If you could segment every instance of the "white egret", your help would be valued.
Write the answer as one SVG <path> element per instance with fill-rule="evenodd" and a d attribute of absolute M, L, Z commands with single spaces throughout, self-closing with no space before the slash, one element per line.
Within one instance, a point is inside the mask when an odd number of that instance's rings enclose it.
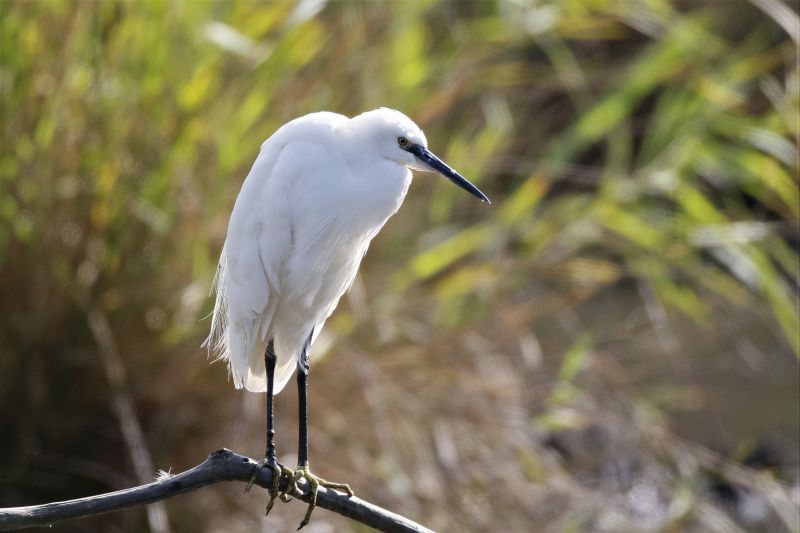
<path fill-rule="evenodd" d="M 289 478 L 288 494 L 297 489 L 296 482 L 304 477 L 310 484 L 315 497 L 319 485 L 353 493 L 347 485 L 327 482 L 309 470 L 307 427 L 307 378 L 309 371 L 311 346 L 343 294 L 349 289 L 371 240 L 399 208 L 411 182 L 411 169 L 437 172 L 488 204 L 489 199 L 476 187 L 428 150 L 425 135 L 413 121 L 399 111 L 381 108 L 350 118 L 330 112 L 313 113 L 289 122 L 267 139 L 243 184 L 232 213 L 215 280 L 216 300 L 207 346 L 228 364 L 235 388 L 267 393 L 267 444 L 265 456 L 255 472 L 267 464 L 274 473 L 267 514 L 278 495 L 278 480 L 282 474 Z M 298 467 L 293 471 L 277 463 L 274 441 L 273 396 L 283 389 L 296 367 L 300 407 Z M 315 504 L 313 500 L 300 527 L 307 523 Z"/>

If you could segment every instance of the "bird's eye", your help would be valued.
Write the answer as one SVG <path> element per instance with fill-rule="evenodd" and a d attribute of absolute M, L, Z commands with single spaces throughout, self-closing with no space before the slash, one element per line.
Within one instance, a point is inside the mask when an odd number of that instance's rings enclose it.
<path fill-rule="evenodd" d="M 409 142 L 407 138 L 400 136 L 402 137 L 398 137 L 397 141 L 400 147 L 404 148 L 408 147 L 410 143 Z"/>

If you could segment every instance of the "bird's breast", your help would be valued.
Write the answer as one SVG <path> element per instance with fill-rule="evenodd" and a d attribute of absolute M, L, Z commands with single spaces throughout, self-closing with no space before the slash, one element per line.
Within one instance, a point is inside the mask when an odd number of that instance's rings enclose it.
<path fill-rule="evenodd" d="M 327 194 L 314 204 L 305 205 L 305 216 L 295 216 L 293 220 L 303 220 L 294 229 L 295 242 L 287 264 L 285 284 L 291 290 L 291 298 L 310 310 L 332 308 L 351 284 L 369 244 L 385 223 L 399 208 L 406 193 L 411 179 L 410 171 L 398 165 L 388 165 L 385 169 L 377 168 L 367 177 L 352 176 L 339 180 L 335 187 L 328 188 Z"/>

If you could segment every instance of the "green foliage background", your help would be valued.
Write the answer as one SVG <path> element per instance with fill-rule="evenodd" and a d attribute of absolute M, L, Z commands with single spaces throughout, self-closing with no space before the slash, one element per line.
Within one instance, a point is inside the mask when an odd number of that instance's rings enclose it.
<path fill-rule="evenodd" d="M 318 346 L 312 379 L 312 457 L 319 474 L 351 482 L 359 494 L 440 530 L 727 530 L 753 527 L 796 530 L 798 421 L 798 156 L 800 91 L 797 7 L 777 0 L 721 1 L 638 0 L 337 2 L 73 2 L 5 0 L 0 6 L 0 92 L 2 96 L 0 181 L 0 505 L 21 505 L 115 489 L 136 483 L 110 399 L 121 391 L 131 394 L 155 465 L 183 469 L 223 444 L 255 457 L 262 447 L 261 397 L 232 391 L 221 365 L 208 365 L 200 347 L 212 303 L 207 294 L 233 202 L 262 141 L 283 123 L 301 114 L 324 109 L 352 115 L 381 105 L 401 109 L 424 127 L 433 149 L 487 192 L 495 204 L 488 209 L 435 177 L 417 176 L 404 206 L 373 244 L 354 291 L 335 314 Z M 302 506 L 286 504 L 265 522 L 259 498 L 218 487 L 166 504 L 173 530 L 250 530 L 261 522 L 279 528 L 293 524 Z M 127 375 L 121 388 L 106 378 L 91 314 L 107 319 Z M 289 391 L 278 398 L 279 451 L 290 463 L 295 444 L 295 399 Z M 132 511 L 72 524 L 74 530 L 138 529 L 146 525 L 143 511 Z M 714 490 L 722 481 L 764 503 L 762 516 L 745 516 Z M 319 511 L 314 522 L 347 532 L 354 525 Z M 767 448 L 773 458 L 766 474 L 746 459 Z"/>

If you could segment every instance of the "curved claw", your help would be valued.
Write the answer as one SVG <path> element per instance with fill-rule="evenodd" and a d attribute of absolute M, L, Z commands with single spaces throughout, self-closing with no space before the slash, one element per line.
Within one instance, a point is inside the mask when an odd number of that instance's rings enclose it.
<path fill-rule="evenodd" d="M 260 461 L 255 467 L 252 475 L 245 487 L 243 491 L 244 494 L 248 493 L 251 490 L 254 483 L 260 470 L 267 464 L 268 460 L 266 457 Z"/>
<path fill-rule="evenodd" d="M 273 507 L 275 499 L 280 497 L 283 502 L 291 501 L 284 498 L 285 494 L 279 491 L 279 486 L 282 475 L 286 475 L 289 480 L 293 475 L 293 471 L 289 468 L 284 466 L 276 462 L 271 465 L 273 473 L 271 486 L 268 491 L 270 498 L 266 506 L 266 510 L 265 514 L 268 515 Z"/>
<path fill-rule="evenodd" d="M 317 496 L 318 490 L 320 486 L 330 489 L 339 490 L 345 492 L 352 497 L 354 493 L 348 484 L 331 482 L 317 476 L 311 472 L 309 467 L 306 465 L 297 468 L 289 479 L 289 487 L 287 487 L 287 493 L 289 490 L 296 496 L 303 493 L 302 492 L 296 482 L 303 478 L 309 483 L 311 491 L 311 499 L 304 517 L 297 529 L 299 530 L 309 523 L 311 515 L 316 506 Z"/>
<path fill-rule="evenodd" d="M 268 491 L 270 498 L 266 506 L 266 514 L 269 514 L 274 504 L 274 501 L 280 496 L 281 500 L 285 502 L 290 501 L 290 498 L 287 499 L 286 492 L 280 492 L 279 488 L 281 476 L 286 476 L 289 481 L 289 487 L 292 487 L 292 479 L 295 472 L 291 469 L 284 466 L 273 459 L 263 458 L 256 466 L 251 477 L 246 486 L 243 492 L 248 493 L 251 489 L 257 477 L 259 471 L 266 466 L 269 465 L 272 471 L 272 480 L 271 485 Z"/>

